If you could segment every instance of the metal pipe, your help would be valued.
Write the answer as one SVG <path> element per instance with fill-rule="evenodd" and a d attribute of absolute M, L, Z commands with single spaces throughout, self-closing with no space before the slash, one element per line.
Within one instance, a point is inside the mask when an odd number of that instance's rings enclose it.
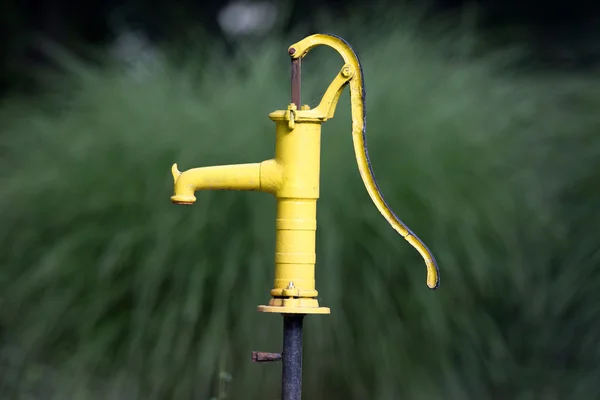
<path fill-rule="evenodd" d="M 292 59 L 291 64 L 291 102 L 295 104 L 299 110 L 301 106 L 301 59 L 299 58 L 297 59 Z"/>
<path fill-rule="evenodd" d="M 302 340 L 303 321 L 304 315 L 300 314 L 284 314 L 283 342 L 282 361 L 282 400 L 301 400 L 302 382 L 302 349 L 303 345 Z"/>

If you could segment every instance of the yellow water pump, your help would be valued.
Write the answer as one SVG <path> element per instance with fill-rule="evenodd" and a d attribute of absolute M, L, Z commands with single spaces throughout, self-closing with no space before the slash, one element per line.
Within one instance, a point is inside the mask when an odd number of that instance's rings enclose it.
<path fill-rule="evenodd" d="M 196 200 L 194 193 L 199 190 L 241 190 L 271 193 L 277 201 L 274 286 L 271 291 L 269 304 L 257 307 L 260 312 L 279 313 L 284 315 L 284 354 L 254 352 L 254 361 L 283 360 L 283 400 L 299 400 L 301 379 L 301 339 L 302 317 L 307 314 L 330 314 L 330 309 L 319 305 L 315 281 L 316 208 L 319 196 L 321 131 L 322 124 L 333 117 L 340 96 L 346 86 L 350 86 L 353 143 L 359 171 L 365 186 L 374 204 L 391 226 L 421 254 L 427 267 L 427 286 L 435 290 L 439 284 L 438 268 L 434 257 L 427 247 L 394 213 L 386 203 L 377 185 L 369 160 L 365 135 L 366 127 L 365 92 L 362 67 L 352 47 L 340 37 L 328 34 L 314 34 L 290 46 L 288 52 L 292 60 L 292 100 L 285 110 L 277 110 L 268 115 L 275 124 L 275 157 L 262 162 L 243 164 L 202 167 L 180 172 L 176 163 L 172 167 L 174 191 L 171 201 L 176 204 L 193 204 Z M 300 105 L 300 72 L 301 60 L 312 49 L 320 45 L 330 46 L 341 55 L 344 64 L 327 89 L 318 106 L 312 109 L 307 105 Z"/>

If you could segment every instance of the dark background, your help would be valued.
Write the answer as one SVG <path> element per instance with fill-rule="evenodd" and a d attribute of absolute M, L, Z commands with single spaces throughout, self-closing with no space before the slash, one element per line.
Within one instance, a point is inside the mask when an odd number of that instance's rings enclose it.
<path fill-rule="evenodd" d="M 223 33 L 217 21 L 218 12 L 230 1 L 181 1 L 175 2 L 161 0 L 150 3 L 137 0 L 125 1 L 114 0 L 77 2 L 57 0 L 39 2 L 9 0 L 0 5 L 0 52 L 1 62 L 0 89 L 4 91 L 12 87 L 23 87 L 33 68 L 46 61 L 38 46 L 40 40 L 52 40 L 79 52 L 92 46 L 104 46 L 114 40 L 117 28 L 126 26 L 146 33 L 152 40 L 161 41 L 177 38 L 190 26 L 202 29 L 206 36 L 233 46 Z M 560 1 L 526 1 L 488 0 L 482 1 L 434 0 L 429 2 L 417 1 L 406 1 L 402 3 L 427 3 L 431 14 L 455 14 L 457 18 L 466 7 L 478 11 L 477 28 L 489 33 L 497 41 L 528 41 L 535 53 L 535 62 L 555 68 L 583 68 L 598 62 L 599 15 L 600 3 L 590 0 Z M 392 14 L 398 2 L 379 2 L 327 0 L 288 0 L 290 15 L 282 28 L 287 31 L 301 27 L 309 34 L 311 22 L 315 12 L 326 12 L 342 20 L 350 10 L 355 11 L 360 8 L 363 13 L 387 7 Z"/>

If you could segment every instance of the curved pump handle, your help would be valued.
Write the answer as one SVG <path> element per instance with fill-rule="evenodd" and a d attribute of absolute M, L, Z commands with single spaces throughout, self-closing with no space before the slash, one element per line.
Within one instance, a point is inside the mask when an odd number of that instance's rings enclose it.
<path fill-rule="evenodd" d="M 364 184 L 374 204 L 390 225 L 421 254 L 426 264 L 427 270 L 427 286 L 433 290 L 439 287 L 439 270 L 434 256 L 424 243 L 398 218 L 386 203 L 376 181 L 368 155 L 366 139 L 366 128 L 365 91 L 362 67 L 360 61 L 351 46 L 343 39 L 337 36 L 328 34 L 314 34 L 290 46 L 289 53 L 293 60 L 302 58 L 313 48 L 320 45 L 328 46 L 336 50 L 344 60 L 345 66 L 349 66 L 352 74 L 343 74 L 344 68 L 336 80 L 345 78 L 350 87 L 353 143 L 359 171 Z M 332 84 L 330 88 L 338 86 L 333 104 L 328 104 L 330 112 L 326 114 L 330 119 L 333 115 L 333 111 L 346 82 L 340 86 Z M 324 99 L 328 97 L 326 92 Z"/>

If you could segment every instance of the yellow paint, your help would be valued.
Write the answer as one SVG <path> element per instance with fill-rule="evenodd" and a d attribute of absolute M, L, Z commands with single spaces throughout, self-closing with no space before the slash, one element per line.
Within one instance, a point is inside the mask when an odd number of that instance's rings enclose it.
<path fill-rule="evenodd" d="M 319 191 L 321 124 L 333 117 L 340 95 L 346 86 L 350 85 L 353 142 L 359 170 L 366 189 L 377 208 L 394 229 L 412 245 L 424 258 L 427 268 L 427 285 L 433 289 L 438 287 L 439 281 L 437 264 L 432 254 L 425 245 L 393 212 L 386 204 L 373 176 L 366 148 L 364 108 L 364 92 L 362 72 L 359 60 L 350 46 L 340 38 L 331 35 L 315 34 L 289 47 L 295 49 L 292 58 L 303 58 L 313 47 L 324 45 L 334 48 L 342 57 L 345 64 L 329 86 L 318 106 L 313 109 L 305 105 L 298 110 L 296 104 L 290 104 L 287 109 L 272 112 L 269 117 L 276 125 L 275 158 L 258 163 L 194 168 L 181 173 L 173 164 L 174 193 L 171 199 L 174 204 L 193 204 L 196 200 L 194 193 L 199 190 L 236 190 L 259 191 L 273 194 L 277 200 L 275 266 L 274 284 L 269 305 L 259 307 L 259 311 L 281 313 L 329 314 L 329 308 L 319 306 L 315 284 L 315 260 L 316 207 Z"/>

